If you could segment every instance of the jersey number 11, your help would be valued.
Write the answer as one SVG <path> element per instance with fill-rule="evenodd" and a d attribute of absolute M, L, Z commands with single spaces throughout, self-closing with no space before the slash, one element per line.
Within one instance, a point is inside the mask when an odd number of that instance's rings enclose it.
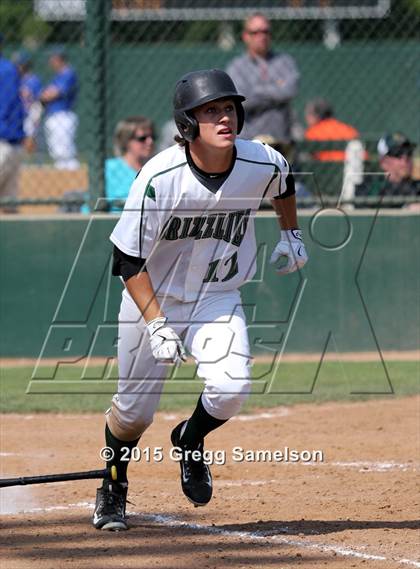
<path fill-rule="evenodd" d="M 223 262 L 220 258 L 213 261 L 209 263 L 208 269 L 206 274 L 203 280 L 203 283 L 214 282 L 224 282 L 228 281 L 234 277 L 238 273 L 238 269 L 237 252 L 236 252 Z M 225 277 L 221 279 L 218 278 L 217 273 L 220 266 L 229 267 L 229 269 Z"/>

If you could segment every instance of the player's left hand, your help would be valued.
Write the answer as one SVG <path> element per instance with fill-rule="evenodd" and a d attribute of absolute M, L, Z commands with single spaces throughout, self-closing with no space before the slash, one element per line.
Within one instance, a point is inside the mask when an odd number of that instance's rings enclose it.
<path fill-rule="evenodd" d="M 283 257 L 287 259 L 287 263 L 276 269 L 279 274 L 287 274 L 295 271 L 301 268 L 306 264 L 308 257 L 303 243 L 301 230 L 297 229 L 293 229 L 291 230 L 281 230 L 281 239 L 273 251 L 270 259 L 270 263 L 275 264 Z"/>

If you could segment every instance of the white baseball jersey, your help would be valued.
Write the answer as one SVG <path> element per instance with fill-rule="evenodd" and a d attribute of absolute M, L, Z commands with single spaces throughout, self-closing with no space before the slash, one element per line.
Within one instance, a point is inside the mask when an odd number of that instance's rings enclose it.
<path fill-rule="evenodd" d="M 185 302 L 193 302 L 204 292 L 218 292 L 236 289 L 254 276 L 256 268 L 256 248 L 254 218 L 263 197 L 274 197 L 286 191 L 286 177 L 289 171 L 288 163 L 282 155 L 270 147 L 259 142 L 238 139 L 235 143 L 237 154 L 234 166 L 226 180 L 216 192 L 209 190 L 196 178 L 187 162 L 185 148 L 175 145 L 158 154 L 147 163 L 133 183 L 123 212 L 110 238 L 117 247 L 128 255 L 147 259 L 146 266 L 155 291 L 157 295 L 170 296 Z"/>

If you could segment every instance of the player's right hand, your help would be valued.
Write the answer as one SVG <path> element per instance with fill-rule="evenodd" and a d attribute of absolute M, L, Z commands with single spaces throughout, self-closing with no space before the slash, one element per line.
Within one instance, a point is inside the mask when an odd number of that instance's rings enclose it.
<path fill-rule="evenodd" d="M 180 365 L 182 361 L 186 361 L 186 352 L 181 340 L 171 327 L 165 325 L 167 320 L 165 317 L 158 317 L 148 322 L 147 326 L 150 336 L 151 347 L 154 358 L 158 361 L 164 363 L 173 363 L 177 365 Z"/>

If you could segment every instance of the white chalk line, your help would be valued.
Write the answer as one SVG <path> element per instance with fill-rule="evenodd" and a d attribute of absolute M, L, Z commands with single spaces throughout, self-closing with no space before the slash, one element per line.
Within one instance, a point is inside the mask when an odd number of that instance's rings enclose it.
<path fill-rule="evenodd" d="M 386 473 L 395 471 L 404 472 L 410 471 L 415 472 L 420 471 L 420 463 L 414 463 L 380 462 L 376 461 L 330 462 L 326 461 L 322 462 L 307 461 L 307 462 L 302 461 L 290 462 L 285 461 L 281 463 L 281 467 L 286 466 L 294 466 L 301 465 L 311 467 L 329 467 L 333 468 L 337 467 L 341 469 L 356 470 L 361 473 L 375 472 Z M 265 480 L 245 480 L 217 480 L 217 483 L 223 486 L 240 486 L 245 485 L 256 486 L 275 483 L 279 483 L 277 479 Z"/>
<path fill-rule="evenodd" d="M 420 465 L 412 462 L 404 463 L 399 463 L 392 461 L 385 462 L 371 461 L 364 461 L 342 462 L 334 462 L 316 463 L 326 465 L 335 466 L 352 469 L 358 469 L 359 472 L 387 472 L 396 470 L 403 471 L 415 471 L 419 470 Z"/>
<path fill-rule="evenodd" d="M 333 553 L 345 557 L 352 557 L 367 560 L 392 562 L 413 567 L 420 568 L 420 562 L 406 558 L 390 558 L 383 555 L 364 553 L 348 547 L 342 547 L 334 545 L 300 540 L 278 535 L 267 535 L 262 532 L 256 532 L 227 530 L 213 526 L 202 524 L 187 522 L 177 519 L 173 516 L 158 514 L 149 514 L 130 512 L 128 516 L 170 527 L 191 529 L 212 535 L 219 535 L 224 537 L 245 539 L 251 541 L 269 541 L 275 543 L 281 543 L 290 546 L 306 549 L 311 549 L 329 553 Z M 73 509 L 93 509 L 95 504 L 88 502 L 79 502 L 62 506 L 38 507 L 16 512 L 16 514 L 44 513 L 58 511 L 67 511 Z"/>
<path fill-rule="evenodd" d="M 286 461 L 281 464 L 284 465 L 299 465 L 316 467 L 320 466 L 327 467 L 335 467 L 352 470 L 357 470 L 362 473 L 373 472 L 380 472 L 385 473 L 395 471 L 412 471 L 414 472 L 420 470 L 420 463 L 409 462 L 405 463 L 400 463 L 393 461 L 382 462 L 380 461 L 323 461 L 304 461 Z"/>
<path fill-rule="evenodd" d="M 278 480 L 273 479 L 269 480 L 237 480 L 233 481 L 227 480 L 216 480 L 217 487 L 227 487 L 250 486 L 262 486 L 277 483 L 280 481 Z"/>
<path fill-rule="evenodd" d="M 60 506 L 35 507 L 34 508 L 24 509 L 13 512 L 6 512 L 1 515 L 10 515 L 10 516 L 27 514 L 38 513 L 45 513 L 57 511 L 66 511 L 77 508 L 94 508 L 94 504 L 89 502 L 79 502 L 77 503 L 71 503 L 66 505 Z"/>
<path fill-rule="evenodd" d="M 0 457 L 16 456 L 20 456 L 24 454 L 23 453 L 5 452 L 0 452 Z"/>
<path fill-rule="evenodd" d="M 245 422 L 258 420 L 265 419 L 270 419 L 288 416 L 292 413 L 291 409 L 286 407 L 281 407 L 272 412 L 267 411 L 259 413 L 238 415 L 231 418 L 229 422 L 234 421 Z M 180 414 L 174 414 L 166 413 L 162 415 L 162 419 L 166 421 L 172 421 L 176 420 L 180 418 Z"/>
<path fill-rule="evenodd" d="M 412 463 L 387 463 L 363 461 L 361 462 L 304 462 L 287 462 L 282 464 L 287 465 L 287 466 L 301 464 L 305 466 L 311 466 L 316 467 L 320 466 L 329 467 L 337 467 L 352 470 L 357 469 L 360 473 L 371 472 L 390 472 L 395 470 L 400 471 L 416 471 L 420 470 L 420 466 Z M 278 479 L 252 480 L 243 479 L 239 480 L 225 480 L 217 479 L 217 485 L 223 487 L 250 486 L 261 486 L 280 483 Z"/>
<path fill-rule="evenodd" d="M 364 553 L 351 548 L 294 539 L 287 537 L 276 535 L 267 535 L 262 532 L 250 532 L 244 531 L 226 530 L 212 526 L 210 526 L 177 520 L 172 516 L 147 514 L 138 514 L 141 518 L 172 527 L 183 527 L 200 531 L 205 533 L 219 535 L 230 538 L 235 537 L 252 541 L 264 541 L 268 540 L 275 543 L 282 543 L 291 546 L 307 549 L 313 549 L 324 552 L 331 552 L 341 556 L 352 557 L 368 560 L 385 561 L 393 561 L 399 564 L 403 564 L 410 565 L 414 567 L 420 567 L 420 563 L 409 559 L 390 559 L 382 555 Z"/>
<path fill-rule="evenodd" d="M 264 419 L 269 419 L 283 417 L 291 415 L 291 409 L 284 407 L 279 409 L 274 412 L 269 412 L 267 411 L 259 413 L 253 414 L 249 414 L 237 415 L 229 420 L 234 421 L 244 422 L 257 420 Z"/>
<path fill-rule="evenodd" d="M 49 455 L 45 453 L 43 454 L 39 453 L 35 453 L 31 454 L 26 452 L 0 452 L 0 458 L 15 457 L 35 458 L 39 458 L 48 457 Z"/>

